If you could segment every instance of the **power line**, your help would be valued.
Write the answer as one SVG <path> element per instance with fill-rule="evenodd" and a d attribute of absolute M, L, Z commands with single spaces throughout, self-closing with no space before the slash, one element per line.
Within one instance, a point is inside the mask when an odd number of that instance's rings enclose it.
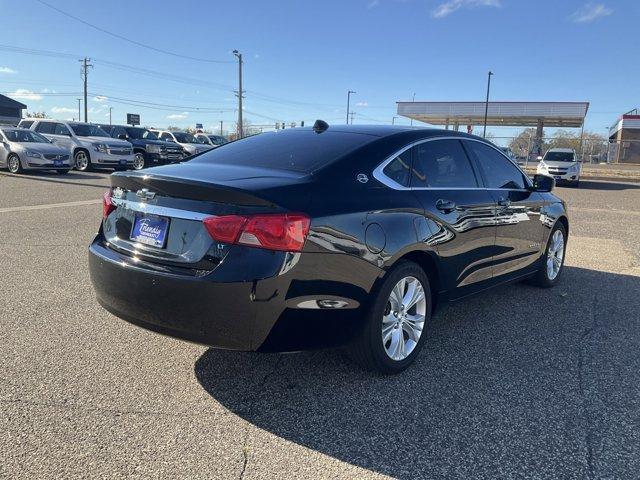
<path fill-rule="evenodd" d="M 207 59 L 185 55 L 158 48 L 151 45 L 145 44 L 110 31 L 86 21 L 72 14 L 58 8 L 42 0 L 36 0 L 36 1 L 49 8 L 63 15 L 73 19 L 83 24 L 110 36 L 146 49 L 172 56 L 201 62 L 222 64 L 233 63 L 232 61 Z"/>

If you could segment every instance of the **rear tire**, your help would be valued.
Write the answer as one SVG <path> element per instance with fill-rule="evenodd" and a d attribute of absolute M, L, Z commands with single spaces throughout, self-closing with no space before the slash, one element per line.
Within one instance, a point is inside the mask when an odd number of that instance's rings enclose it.
<path fill-rule="evenodd" d="M 531 283 L 542 288 L 549 288 L 555 286 L 561 276 L 564 266 L 567 238 L 566 229 L 563 224 L 558 222 L 551 232 L 546 248 L 545 253 L 541 259 L 540 267 L 537 273 L 532 279 Z"/>
<path fill-rule="evenodd" d="M 421 350 L 425 340 L 424 328 L 431 318 L 432 302 L 430 284 L 427 275 L 417 264 L 405 260 L 390 270 L 375 293 L 375 297 L 368 311 L 365 326 L 350 348 L 350 354 L 355 361 L 367 370 L 383 374 L 398 374 L 411 365 Z"/>
<path fill-rule="evenodd" d="M 10 173 L 18 174 L 23 172 L 23 168 L 21 164 L 20 159 L 17 154 L 10 154 L 7 159 L 7 167 Z"/>

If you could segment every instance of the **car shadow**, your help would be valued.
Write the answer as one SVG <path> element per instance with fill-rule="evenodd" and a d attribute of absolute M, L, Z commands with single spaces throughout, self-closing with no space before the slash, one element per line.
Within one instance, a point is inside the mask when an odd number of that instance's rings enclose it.
<path fill-rule="evenodd" d="M 584 180 L 580 180 L 580 184 L 579 189 L 588 190 L 594 190 L 615 191 L 633 189 L 640 189 L 640 184 L 636 183 L 624 183 L 604 180 L 596 181 Z"/>
<path fill-rule="evenodd" d="M 107 179 L 111 172 L 107 171 L 99 173 L 98 172 L 92 173 L 79 172 L 72 170 L 67 174 L 63 175 L 50 171 L 25 171 L 19 174 L 13 174 L 5 172 L 1 172 L 0 175 L 9 176 L 19 179 L 25 179 L 46 182 L 94 187 L 101 188 L 105 188 L 106 184 L 89 183 L 87 182 L 92 180 Z"/>
<path fill-rule="evenodd" d="M 195 362 L 195 375 L 205 391 L 230 411 L 266 432 L 353 465 L 397 478 L 422 478 L 589 477 L 599 466 L 603 452 L 599 432 L 610 431 L 614 447 L 620 440 L 615 429 L 624 429 L 625 415 L 634 414 L 633 385 L 640 384 L 640 360 L 637 354 L 638 332 L 629 313 L 638 310 L 639 277 L 567 267 L 559 284 L 554 289 L 540 289 L 524 284 L 505 286 L 444 308 L 431 320 L 426 344 L 415 364 L 401 375 L 383 377 L 362 371 L 337 349 L 293 354 L 255 354 L 208 350 Z M 602 393 L 598 381 L 608 368 L 615 377 L 617 368 L 629 376 Z M 620 456 L 620 469 L 640 468 L 640 460 Z M 620 341 L 612 354 L 612 336 L 623 335 L 626 329 L 637 335 Z M 617 478 L 625 478 L 625 471 L 609 469 Z M 619 450 L 635 451 L 630 445 L 619 445 Z M 600 414 L 607 410 L 606 424 Z"/>

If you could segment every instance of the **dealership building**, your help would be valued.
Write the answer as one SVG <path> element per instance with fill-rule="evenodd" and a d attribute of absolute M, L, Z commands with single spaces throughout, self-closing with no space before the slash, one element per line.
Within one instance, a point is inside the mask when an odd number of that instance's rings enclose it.
<path fill-rule="evenodd" d="M 484 125 L 486 112 L 486 125 L 492 127 L 536 127 L 536 136 L 533 142 L 532 153 L 540 154 L 544 127 L 567 128 L 583 128 L 589 106 L 589 102 L 524 102 L 504 101 L 476 102 L 426 102 L 418 101 L 404 102 L 397 102 L 398 115 L 418 121 L 430 124 L 458 130 L 461 126 L 470 131 L 475 127 Z"/>
<path fill-rule="evenodd" d="M 22 117 L 22 110 L 26 110 L 27 106 L 10 98 L 0 94 L 0 124 L 9 125 L 17 125 Z"/>
<path fill-rule="evenodd" d="M 640 164 L 640 110 L 636 109 L 622 115 L 610 129 L 609 134 L 609 163 L 621 163 Z"/>

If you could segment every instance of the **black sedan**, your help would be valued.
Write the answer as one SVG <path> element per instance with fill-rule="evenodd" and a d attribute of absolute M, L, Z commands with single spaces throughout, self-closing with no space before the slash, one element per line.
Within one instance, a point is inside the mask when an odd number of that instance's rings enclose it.
<path fill-rule="evenodd" d="M 419 354 L 435 305 L 457 300 L 497 284 L 527 279 L 543 287 L 554 286 L 562 271 L 569 226 L 565 204 L 551 193 L 554 179 L 537 174 L 533 181 L 494 145 L 475 136 L 450 131 L 396 127 L 332 126 L 318 120 L 313 127 L 267 133 L 224 145 L 180 164 L 157 167 L 140 172 L 118 172 L 111 176 L 112 187 L 104 194 L 102 225 L 88 253 L 91 277 L 100 305 L 123 319 L 156 332 L 220 348 L 257 351 L 289 351 L 344 343 L 365 368 L 385 373 L 402 372 Z"/>

